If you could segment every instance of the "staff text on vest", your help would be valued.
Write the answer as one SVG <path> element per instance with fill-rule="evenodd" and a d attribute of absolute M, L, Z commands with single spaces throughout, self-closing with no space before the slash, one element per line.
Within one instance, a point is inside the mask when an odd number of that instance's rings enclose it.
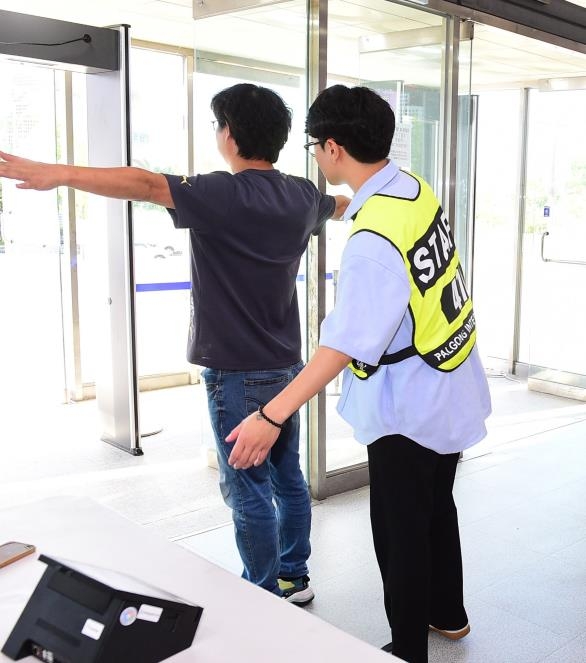
<path fill-rule="evenodd" d="M 407 254 L 413 279 L 421 294 L 432 287 L 445 272 L 455 252 L 455 248 L 448 222 L 443 211 L 440 206 L 437 211 L 435 216 L 426 233 L 421 237 L 417 241 Z"/>

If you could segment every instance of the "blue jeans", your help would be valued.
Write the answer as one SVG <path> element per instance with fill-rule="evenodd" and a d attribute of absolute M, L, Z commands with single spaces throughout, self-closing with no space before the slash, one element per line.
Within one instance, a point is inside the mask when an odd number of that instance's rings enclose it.
<path fill-rule="evenodd" d="M 234 371 L 205 368 L 202 373 L 206 386 L 210 416 L 216 440 L 220 479 L 220 489 L 225 502 L 232 510 L 237 545 L 244 567 L 242 577 L 276 594 L 280 594 L 277 577 L 299 577 L 307 574 L 307 560 L 310 554 L 311 500 L 300 466 L 299 453 L 299 412 L 295 413 L 286 423 L 262 466 L 236 471 L 227 462 L 234 444 L 224 442 L 230 431 L 261 404 L 265 404 L 290 383 L 304 365 L 300 363 L 281 369 L 246 371 Z"/>

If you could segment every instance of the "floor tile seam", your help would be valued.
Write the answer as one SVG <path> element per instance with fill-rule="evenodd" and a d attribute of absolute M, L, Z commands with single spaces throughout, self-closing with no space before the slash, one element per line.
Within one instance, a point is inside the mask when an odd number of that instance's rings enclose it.
<path fill-rule="evenodd" d="M 586 634 L 584 630 L 577 632 L 563 632 L 559 630 L 555 630 L 550 626 L 545 626 L 525 616 L 522 616 L 510 609 L 496 603 L 488 599 L 480 597 L 476 593 L 470 596 L 475 602 L 479 602 L 494 609 L 510 615 L 516 619 L 520 620 L 538 627 L 542 631 L 546 631 L 552 635 L 568 640 L 572 640 L 580 637 Z"/>
<path fill-rule="evenodd" d="M 575 634 L 561 633 L 525 617 L 518 614 L 508 609 L 482 598 L 475 596 L 474 599 L 477 602 L 482 604 L 486 607 L 491 608 L 500 612 L 511 616 L 516 620 L 521 621 L 536 627 L 542 632 L 546 632 L 553 636 L 566 639 L 566 641 L 561 648 L 565 647 L 568 643 L 568 639 L 573 640 L 583 634 Z M 553 650 L 546 655 L 550 656 L 553 652 Z"/>
<path fill-rule="evenodd" d="M 529 569 L 533 566 L 539 567 L 548 556 L 544 555 L 539 559 L 522 565 L 509 572 L 505 571 L 504 573 L 500 574 L 498 578 L 492 581 L 480 588 L 470 591 L 466 591 L 467 581 L 467 568 L 466 559 L 463 560 L 464 580 L 464 592 L 466 596 L 482 601 L 482 598 L 478 595 L 515 577 L 520 573 Z"/>
<path fill-rule="evenodd" d="M 320 512 L 325 511 L 329 508 L 329 509 L 333 510 L 341 507 L 336 503 L 324 504 L 325 500 L 316 503 L 312 503 L 312 509 L 320 508 Z M 359 511 L 363 508 L 365 508 L 364 505 L 359 503 L 359 499 L 353 504 L 343 504 L 344 514 Z"/>
<path fill-rule="evenodd" d="M 586 422 L 586 418 L 581 418 L 575 421 L 571 421 L 564 424 L 533 433 L 517 438 L 506 443 L 505 444 L 513 443 L 518 442 L 523 440 L 527 440 L 541 435 L 547 435 L 555 431 L 567 428 L 581 423 Z M 547 439 L 542 442 L 547 444 Z"/>
<path fill-rule="evenodd" d="M 492 444 L 487 448 L 492 451 L 493 451 L 502 447 L 506 447 L 510 445 L 514 445 L 526 440 L 530 440 L 541 435 L 547 435 L 554 431 L 564 429 L 580 423 L 586 422 L 586 417 L 584 417 L 576 420 L 567 422 L 567 423 L 531 433 L 513 438 L 497 444 Z M 547 444 L 547 440 L 543 440 L 543 444 Z M 510 426 L 504 425 L 503 428 L 507 428 Z"/>
<path fill-rule="evenodd" d="M 461 517 L 464 506 L 465 498 L 462 496 L 457 494 L 453 496 L 458 512 L 458 517 L 460 525 L 461 526 L 476 524 L 483 521 L 500 515 L 504 512 L 508 514 L 510 510 L 523 504 L 529 500 L 522 498 L 510 502 L 503 506 L 495 507 L 495 510 L 488 514 L 469 520 L 465 520 Z"/>
<path fill-rule="evenodd" d="M 586 510 L 584 509 L 580 510 L 571 505 L 563 504 L 564 514 L 573 515 L 577 517 L 586 521 Z M 547 506 L 551 506 L 552 509 L 558 509 L 559 511 L 559 506 L 551 503 L 547 498 L 545 493 L 541 495 L 536 499 L 544 499 Z M 561 486 L 560 490 L 564 488 L 566 486 Z M 539 504 L 535 506 L 542 506 Z M 556 492 L 555 490 L 550 492 Z"/>
<path fill-rule="evenodd" d="M 308 573 L 311 579 L 311 584 L 314 590 L 319 591 L 321 594 L 328 591 L 329 587 L 335 587 L 340 581 L 339 576 L 333 575 L 323 575 L 317 572 L 309 562 L 308 567 Z M 381 602 L 382 600 L 382 589 L 381 591 Z M 350 571 L 354 573 L 354 570 Z M 359 618 L 358 614 L 356 618 Z"/>
<path fill-rule="evenodd" d="M 555 509 L 560 509 L 554 504 L 550 502 L 553 495 L 549 494 L 565 488 L 567 484 L 562 484 L 556 488 L 544 492 L 538 491 L 525 491 L 521 490 L 511 493 L 509 488 L 501 486 L 490 486 L 483 484 L 479 484 L 475 487 L 487 489 L 494 488 L 499 488 L 501 494 L 506 493 L 509 499 L 504 507 L 494 505 L 497 510 L 492 515 L 497 515 L 503 511 L 506 511 L 507 515 L 526 506 L 532 509 L 536 508 L 540 508 L 546 512 L 548 508 Z M 456 507 L 462 507 L 466 502 L 465 487 L 463 487 L 460 492 L 456 491 L 454 496 Z M 563 508 L 578 516 L 584 518 L 584 512 L 570 505 Z M 482 519 L 492 517 L 490 516 L 482 516 Z"/>
<path fill-rule="evenodd" d="M 312 586 L 315 588 L 321 588 L 326 587 L 329 583 L 339 584 L 341 575 L 344 575 L 349 572 L 355 574 L 371 570 L 378 580 L 381 578 L 376 564 L 376 560 L 372 561 L 362 561 L 358 565 L 344 571 L 344 574 L 336 573 L 325 576 L 316 572 L 315 569 L 312 573 L 312 556 L 308 558 L 309 574 L 311 577 Z"/>
<path fill-rule="evenodd" d="M 523 431 L 515 430 L 519 426 L 511 425 L 504 425 L 498 429 L 499 435 L 489 433 L 485 439 L 479 443 L 484 443 L 487 448 L 492 449 L 498 449 L 509 445 L 518 444 L 535 437 L 548 435 L 556 431 L 564 429 L 574 425 L 580 424 L 586 421 L 586 417 L 574 420 L 568 421 L 561 424 L 538 428 L 532 427 L 528 430 Z M 526 424 L 525 428 L 530 428 Z M 494 441 L 490 439 L 496 437 Z"/>
<path fill-rule="evenodd" d="M 99 480 L 92 482 L 96 485 L 109 481 L 123 479 L 127 481 L 137 480 L 156 476 L 162 479 L 158 472 L 159 468 L 155 465 L 145 465 L 138 467 L 132 467 L 131 465 L 120 467 L 111 467 L 97 468 L 90 470 L 85 469 L 79 472 L 63 471 L 59 474 L 49 475 L 46 474 L 39 477 L 31 477 L 30 475 L 23 479 L 17 479 L 9 482 L 14 485 L 20 485 L 28 483 L 33 483 L 61 481 L 68 479 L 73 483 L 81 481 L 85 482 L 89 479 L 96 478 Z M 134 470 L 141 470 L 140 476 L 136 476 L 128 472 L 129 469 Z M 144 472 L 145 467 L 152 468 L 152 471 Z"/>
<path fill-rule="evenodd" d="M 485 515 L 478 519 L 465 524 L 477 523 L 483 520 L 493 517 L 503 511 L 506 511 L 507 515 L 516 510 L 522 508 L 526 505 L 533 509 L 537 500 L 547 499 L 547 497 L 552 497 L 552 493 L 560 491 L 567 488 L 568 484 L 580 483 L 580 479 L 578 482 L 571 481 L 550 489 L 538 493 L 530 492 L 523 495 L 523 491 L 511 497 L 510 501 L 503 507 L 498 507 L 498 510 L 491 514 Z M 459 513 L 461 508 L 466 501 L 465 495 L 456 492 L 454 496 L 455 502 Z M 578 510 L 574 511 L 570 505 L 569 509 L 573 514 L 580 518 L 584 518 L 584 513 Z M 476 484 L 482 488 L 496 488 L 493 486 Z M 455 487 L 458 488 L 458 480 L 456 477 Z M 504 487 L 500 486 L 501 492 Z M 464 486 L 462 490 L 467 490 Z"/>
<path fill-rule="evenodd" d="M 506 576 L 507 579 L 518 574 L 522 571 L 529 569 L 534 566 L 541 565 L 550 555 L 550 553 L 546 553 L 530 549 L 522 544 L 514 541 L 515 547 L 515 557 L 520 558 L 524 553 L 528 553 L 532 555 L 536 555 L 538 558 L 529 562 L 525 562 L 518 567 L 512 572 Z M 495 536 L 492 540 L 496 539 L 496 542 L 503 544 L 510 543 L 512 542 Z M 465 533 L 462 537 L 462 528 L 460 528 L 461 537 L 462 541 L 466 542 Z M 500 582 L 505 578 L 499 578 L 496 583 Z"/>
<path fill-rule="evenodd" d="M 577 406 L 564 404 L 554 408 L 538 408 L 531 410 L 525 410 L 520 414 L 498 414 L 492 413 L 487 421 L 490 429 L 506 426 L 523 425 L 528 423 L 553 422 L 565 419 L 572 420 L 586 420 L 586 405 L 581 405 Z M 568 411 L 573 409 L 574 411 Z"/>
<path fill-rule="evenodd" d="M 544 658 L 540 659 L 535 663 L 541 663 L 542 661 L 546 661 L 550 657 L 570 646 L 575 642 L 586 636 L 586 632 L 584 632 L 575 636 L 552 652 L 551 652 Z"/>
<path fill-rule="evenodd" d="M 584 476 L 574 478 L 568 481 L 562 486 L 554 488 L 550 490 L 546 490 L 544 494 L 557 491 L 562 488 L 573 487 L 575 483 L 575 485 L 580 488 L 582 488 L 584 484 L 584 480 L 586 477 L 586 471 L 585 469 Z M 586 496 L 586 489 L 585 494 Z"/>
<path fill-rule="evenodd" d="M 527 488 L 518 483 L 514 477 L 503 476 L 499 471 L 504 468 L 502 463 L 497 466 L 484 467 L 480 470 L 463 475 L 456 475 L 455 484 L 457 486 L 459 482 L 472 483 L 478 487 L 484 489 L 493 489 L 498 488 L 502 490 L 505 486 L 508 490 L 523 491 Z M 483 474 L 486 472 L 496 472 L 500 473 L 496 477 L 492 474 Z"/>
<path fill-rule="evenodd" d="M 505 541 L 509 543 L 514 543 L 527 549 L 531 552 L 547 556 L 560 552 L 565 549 L 582 541 L 586 538 L 586 524 L 578 530 L 582 536 L 579 538 L 574 540 L 570 543 L 564 544 L 562 548 L 551 549 L 545 552 L 541 549 L 534 548 L 521 543 L 514 539 L 505 538 Z M 577 528 L 571 527 L 567 527 L 563 530 L 575 532 Z"/>
<path fill-rule="evenodd" d="M 565 545 L 560 549 L 544 551 L 528 545 L 514 538 L 510 538 L 506 536 L 490 534 L 490 538 L 494 541 L 499 542 L 502 544 L 512 544 L 525 551 L 530 553 L 539 555 L 543 558 L 539 561 L 543 562 L 543 559 L 560 552 L 584 540 L 585 536 Z M 460 523 L 460 530 L 468 525 L 468 523 Z M 586 525 L 582 530 L 586 535 Z M 476 521 L 472 524 L 477 525 L 480 521 Z M 491 518 L 494 516 L 490 516 L 487 518 Z"/>
<path fill-rule="evenodd" d="M 525 486 L 516 484 L 511 480 L 497 480 L 493 481 L 489 479 L 477 477 L 475 488 L 478 490 L 497 492 L 502 496 L 506 496 L 509 500 L 507 507 L 509 510 L 521 507 L 524 503 L 533 504 L 534 500 L 539 499 L 546 493 L 535 485 L 532 489 L 531 485 Z M 560 484 L 559 488 L 563 488 L 564 484 Z M 467 489 L 463 485 L 462 490 Z"/>
<path fill-rule="evenodd" d="M 481 459 L 485 459 L 493 454 L 492 450 L 480 456 L 478 456 L 469 459 L 463 458 L 460 462 L 457 469 L 456 480 L 477 474 L 486 470 L 501 467 L 504 463 L 495 458 L 495 462 L 490 464 L 486 464 L 481 467 L 475 468 L 473 467 L 474 461 Z M 465 470 L 466 474 L 462 474 Z M 505 461 L 506 463 L 510 461 Z"/>
<path fill-rule="evenodd" d="M 565 567 L 569 566 L 573 567 L 578 571 L 584 573 L 584 564 L 582 563 L 572 561 L 565 558 L 562 559 L 564 552 L 575 546 L 580 543 L 586 542 L 586 535 L 584 538 L 565 547 L 555 552 L 547 554 L 545 558 L 541 562 L 548 560 L 559 564 L 563 564 Z M 586 626 L 585 628 L 585 634 L 586 632 Z"/>
<path fill-rule="evenodd" d="M 496 464 L 501 465 L 511 461 L 530 460 L 534 459 L 538 461 L 547 456 L 547 450 L 552 456 L 554 453 L 551 449 L 555 449 L 555 456 L 559 458 L 563 452 L 571 452 L 575 446 L 582 444 L 579 442 L 575 442 L 565 435 L 559 435 L 556 439 L 556 446 L 553 448 L 551 440 L 535 440 L 530 438 L 537 436 L 529 436 L 497 445 L 490 446 L 479 450 L 485 452 L 467 460 L 464 457 L 464 462 L 468 462 L 485 458 L 489 455 L 493 456 Z M 470 451 L 475 449 L 471 446 Z"/>
<path fill-rule="evenodd" d="M 517 452 L 513 454 L 509 453 L 513 450 L 502 451 L 501 447 L 507 446 L 504 444 L 497 447 L 493 447 L 482 454 L 469 459 L 463 458 L 458 467 L 466 467 L 470 469 L 470 475 L 489 470 L 506 466 L 510 463 L 517 462 L 524 460 L 524 456 L 530 456 L 531 452 L 521 453 Z M 485 463 L 487 456 L 492 456 L 495 461 L 488 464 L 484 464 L 483 466 L 473 470 L 472 468 L 475 461 L 484 460 Z"/>
<path fill-rule="evenodd" d="M 216 506 L 211 505 L 209 506 L 179 514 L 176 516 L 163 517 L 152 520 L 144 520 L 136 521 L 142 525 L 152 527 L 163 526 L 167 524 L 171 525 L 181 518 L 191 515 L 195 515 L 204 516 L 212 512 L 216 509 Z M 207 527 L 203 530 L 197 530 L 197 533 L 204 533 L 209 530 L 219 528 L 228 524 L 232 525 L 231 521 L 223 521 L 210 527 Z"/>
<path fill-rule="evenodd" d="M 190 538 L 194 538 L 201 535 L 227 527 L 232 527 L 233 523 L 230 521 L 226 521 L 226 522 L 215 525 L 202 530 L 198 530 L 194 532 L 182 535 L 174 536 L 169 538 L 170 541 L 177 542 L 185 540 Z"/>

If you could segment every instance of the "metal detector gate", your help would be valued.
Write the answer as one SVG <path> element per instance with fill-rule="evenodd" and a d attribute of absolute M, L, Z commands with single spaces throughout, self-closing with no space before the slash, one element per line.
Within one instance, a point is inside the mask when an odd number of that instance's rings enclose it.
<path fill-rule="evenodd" d="M 128 58 L 130 43 L 128 26 L 101 28 L 4 11 L 0 11 L 0 57 L 67 70 L 87 73 L 88 141 L 89 165 L 101 167 L 130 166 L 130 130 Z M 102 440 L 134 455 L 141 455 L 138 404 L 138 386 L 135 335 L 135 289 L 133 263 L 132 212 L 130 202 L 91 196 L 90 215 L 100 228 L 100 248 L 103 258 L 100 276 L 99 315 L 100 355 L 97 362 L 96 391 Z"/>

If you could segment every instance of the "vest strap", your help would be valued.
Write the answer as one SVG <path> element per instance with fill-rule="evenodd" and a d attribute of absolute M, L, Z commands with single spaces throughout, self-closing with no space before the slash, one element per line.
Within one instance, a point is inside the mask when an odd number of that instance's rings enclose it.
<path fill-rule="evenodd" d="M 352 359 L 348 366 L 348 367 L 356 377 L 362 380 L 366 380 L 377 371 L 379 366 L 397 363 L 403 360 L 418 354 L 414 346 L 412 345 L 394 353 L 385 355 L 381 357 L 377 365 L 370 365 L 356 359 Z"/>
<path fill-rule="evenodd" d="M 381 357 L 379 361 L 379 365 L 386 365 L 398 363 L 403 360 L 418 354 L 416 350 L 414 344 L 391 354 L 386 354 Z"/>

